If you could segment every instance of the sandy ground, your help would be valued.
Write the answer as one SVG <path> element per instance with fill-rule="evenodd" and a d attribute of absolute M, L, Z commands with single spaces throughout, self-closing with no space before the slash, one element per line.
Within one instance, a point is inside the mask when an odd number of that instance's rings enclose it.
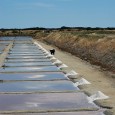
<path fill-rule="evenodd" d="M 78 78 L 73 80 L 76 81 L 82 78 L 84 78 L 90 82 L 92 84 L 88 85 L 85 85 L 79 88 L 81 88 L 85 91 L 88 92 L 89 95 L 96 93 L 97 91 L 101 91 L 102 92 L 106 95 L 109 96 L 109 99 L 96 101 L 96 103 L 99 103 L 97 104 L 106 108 L 113 108 L 108 110 L 111 111 L 112 111 L 114 115 L 115 115 L 115 79 L 114 74 L 110 74 L 109 72 L 102 71 L 99 67 L 92 65 L 89 63 L 77 57 L 72 55 L 69 53 L 62 51 L 59 49 L 53 46 L 49 45 L 46 44 L 39 41 L 37 42 L 43 46 L 43 47 L 49 51 L 50 49 L 55 48 L 56 50 L 56 52 L 55 57 L 62 61 L 64 64 L 68 65 L 68 68 L 64 69 L 64 71 L 68 71 L 73 70 L 80 74 L 77 76 L 76 77 Z M 110 115 L 110 113 L 107 114 Z"/>

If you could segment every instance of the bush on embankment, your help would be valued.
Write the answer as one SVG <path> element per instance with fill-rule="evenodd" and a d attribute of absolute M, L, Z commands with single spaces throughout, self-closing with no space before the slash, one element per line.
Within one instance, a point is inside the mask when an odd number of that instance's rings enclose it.
<path fill-rule="evenodd" d="M 106 68 L 111 71 L 115 72 L 115 34 L 110 34 L 112 33 L 107 32 L 107 34 L 102 34 L 100 30 L 100 32 L 98 31 L 94 33 L 94 30 L 93 32 L 87 31 L 75 32 L 59 31 L 61 32 L 57 31 L 58 32 L 50 32 L 49 34 L 45 34 L 45 36 L 42 32 L 41 34 L 39 32 L 39 37 L 40 39 L 40 35 L 42 36 L 42 40 L 50 44 L 54 45 L 63 50 L 75 55 L 96 65 L 100 65 L 101 67 Z M 36 37 L 37 39 L 37 36 Z"/>

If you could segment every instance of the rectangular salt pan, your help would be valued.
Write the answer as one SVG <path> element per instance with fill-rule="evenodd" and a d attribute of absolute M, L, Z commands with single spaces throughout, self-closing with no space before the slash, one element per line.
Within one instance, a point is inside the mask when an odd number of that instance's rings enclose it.
<path fill-rule="evenodd" d="M 27 51 L 27 50 L 31 51 L 35 50 L 36 51 L 43 51 L 39 48 L 19 48 L 15 49 L 13 48 L 9 50 L 17 52 L 20 51 Z"/>
<path fill-rule="evenodd" d="M 27 47 L 23 46 L 22 46 L 20 47 L 14 47 L 10 50 L 28 50 L 26 49 L 33 50 L 31 49 L 35 50 L 39 50 L 39 48 L 34 46 L 29 47 L 31 46 L 25 46 Z"/>
<path fill-rule="evenodd" d="M 14 51 L 42 51 L 40 49 L 36 48 L 23 48 L 15 49 L 13 48 L 9 50 Z"/>
<path fill-rule="evenodd" d="M 14 44 L 20 44 L 18 43 L 23 44 L 33 44 L 33 41 L 31 40 L 22 40 L 24 41 L 18 40 L 14 40 Z"/>
<path fill-rule="evenodd" d="M 42 53 L 41 54 L 31 55 L 30 54 L 26 55 L 27 54 L 23 55 L 13 55 L 11 54 L 6 57 L 10 58 L 24 58 L 33 57 L 31 58 L 36 57 L 44 57 L 45 56 L 46 58 L 46 55 Z"/>
<path fill-rule="evenodd" d="M 32 62 L 49 62 L 51 60 L 49 59 L 45 58 L 47 59 L 43 58 L 45 59 L 6 59 L 5 62 L 15 63 L 20 62 L 20 63 L 29 62 L 27 63 Z"/>
<path fill-rule="evenodd" d="M 71 110 L 88 109 L 98 109 L 98 108 L 95 104 L 91 103 L 88 102 L 87 97 L 84 93 L 44 93 L 46 94 L 43 93 L 39 94 L 9 94 L 10 95 L 2 94 L 0 96 L 0 110 L 3 111 L 22 110 L 37 110 L 37 111 L 41 110 L 45 112 L 45 111 L 52 110 L 59 110 L 57 111 L 66 110 Z"/>
<path fill-rule="evenodd" d="M 32 38 L 30 37 L 24 37 L 20 36 L 22 37 L 0 37 L 0 40 L 7 40 L 5 41 L 10 40 L 32 40 Z"/>
<path fill-rule="evenodd" d="M 13 48 L 9 50 L 16 51 L 28 51 L 26 50 L 33 51 L 38 51 L 42 49 L 37 48 L 33 47 L 35 48 L 25 47 L 20 47 L 18 48 Z"/>
<path fill-rule="evenodd" d="M 43 92 L 47 92 L 47 91 L 49 92 L 52 91 L 50 92 L 54 91 L 52 92 L 59 91 L 75 91 L 80 89 L 76 87 L 75 88 L 72 82 L 67 80 L 63 81 L 65 80 L 61 80 L 59 81 L 18 81 L 6 82 L 0 83 L 0 92 L 33 92 L 35 91 L 40 92 L 38 91 Z"/>
<path fill-rule="evenodd" d="M 27 52 L 13 52 L 11 51 L 7 54 L 12 55 L 38 55 L 45 54 L 41 51 L 37 52 L 29 52 L 31 51 Z"/>
<path fill-rule="evenodd" d="M 0 49 L 3 49 L 7 46 L 0 46 Z"/>
<path fill-rule="evenodd" d="M 31 44 L 27 45 L 13 45 L 14 50 L 15 49 L 22 48 L 39 48 L 35 45 Z"/>
<path fill-rule="evenodd" d="M 61 71 L 55 66 L 46 66 L 44 67 L 10 67 L 0 68 L 0 72 L 52 72 Z"/>
<path fill-rule="evenodd" d="M 32 38 L 30 37 L 24 37 L 20 36 L 22 37 L 15 37 L 14 40 L 32 40 Z"/>
<path fill-rule="evenodd" d="M 32 41 L 15 41 L 13 45 L 16 46 L 22 46 L 26 45 L 29 46 L 30 44 L 30 46 L 34 45 Z"/>
<path fill-rule="evenodd" d="M 13 53 L 9 55 L 12 56 L 44 56 L 46 54 L 40 53 L 32 53 L 28 54 L 20 53 L 22 54 L 18 53 L 16 54 Z"/>
<path fill-rule="evenodd" d="M 33 56 L 35 55 L 31 56 L 14 56 L 8 55 L 7 58 L 10 59 L 39 59 L 48 58 L 44 55 L 45 56 Z"/>
<path fill-rule="evenodd" d="M 12 67 L 23 67 L 36 66 L 53 66 L 52 62 L 32 62 L 28 63 L 22 62 L 24 63 L 4 63 L 5 66 Z"/>
<path fill-rule="evenodd" d="M 5 48 L 0 48 L 0 51 L 3 51 L 4 49 Z"/>
<path fill-rule="evenodd" d="M 5 41 L 10 40 L 14 40 L 14 37 L 0 37 L 0 40 L 7 40 Z"/>
<path fill-rule="evenodd" d="M 27 46 L 31 47 L 32 45 L 32 47 L 37 45 L 33 44 L 34 43 L 22 43 L 18 44 L 14 43 L 13 46 L 16 47 Z"/>
<path fill-rule="evenodd" d="M 8 53 L 26 53 L 24 54 L 33 53 L 42 53 L 44 52 L 37 50 L 39 51 L 11 51 Z"/>
<path fill-rule="evenodd" d="M 0 43 L 5 44 L 13 43 L 10 41 L 0 41 Z"/>
<path fill-rule="evenodd" d="M 66 78 L 62 72 L 56 72 L 52 73 L 11 73 L 13 74 L 9 73 L 8 74 L 6 73 L 1 73 L 0 75 L 0 79 L 3 80 L 55 80 L 66 79 Z"/>
<path fill-rule="evenodd" d="M 8 46 L 9 43 L 1 43 L 1 40 L 0 42 L 0 46 Z"/>
<path fill-rule="evenodd" d="M 37 49 L 37 46 L 33 44 L 16 44 L 18 45 L 14 44 L 13 43 L 13 48 L 16 48 L 21 47 L 19 48 L 26 47 L 30 47 L 31 48 L 36 47 Z"/>

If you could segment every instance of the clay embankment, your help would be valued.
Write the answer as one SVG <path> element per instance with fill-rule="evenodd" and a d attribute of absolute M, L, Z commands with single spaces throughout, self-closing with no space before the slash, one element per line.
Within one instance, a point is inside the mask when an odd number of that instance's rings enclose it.
<path fill-rule="evenodd" d="M 50 44 L 52 44 L 63 50 L 75 55 L 83 59 L 91 62 L 92 64 L 99 65 L 104 68 L 106 68 L 111 71 L 114 72 L 115 72 L 115 34 L 104 34 L 90 33 L 92 32 L 85 34 L 78 34 L 79 32 L 77 34 L 70 32 L 61 32 L 57 31 L 59 32 L 50 32 L 49 34 L 37 33 L 35 38 L 40 39 L 38 38 L 42 38 L 42 40 Z"/>

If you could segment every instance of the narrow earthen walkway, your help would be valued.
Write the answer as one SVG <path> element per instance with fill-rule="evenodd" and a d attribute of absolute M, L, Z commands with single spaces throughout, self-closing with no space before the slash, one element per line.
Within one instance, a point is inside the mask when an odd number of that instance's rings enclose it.
<path fill-rule="evenodd" d="M 3 65 L 4 61 L 4 60 L 6 57 L 9 51 L 13 44 L 13 42 L 9 43 L 9 44 L 4 50 L 4 51 L 0 56 L 0 67 Z"/>
<path fill-rule="evenodd" d="M 90 93 L 90 95 L 97 92 L 97 91 L 101 91 L 106 95 L 110 97 L 109 99 L 105 100 L 97 101 L 98 104 L 102 106 L 107 107 L 113 108 L 113 109 L 109 111 L 114 111 L 115 113 L 115 86 L 114 82 L 115 84 L 115 79 L 108 75 L 107 72 L 104 72 L 95 66 L 92 65 L 85 61 L 80 59 L 80 58 L 74 56 L 69 53 L 62 51 L 54 46 L 49 45 L 39 41 L 36 41 L 40 44 L 46 49 L 49 50 L 53 48 L 57 49 L 56 50 L 56 52 L 55 57 L 57 58 L 67 65 L 68 65 L 68 69 L 66 69 L 66 71 L 75 70 L 80 76 L 75 80 L 81 79 L 79 78 L 83 77 L 88 80 L 91 84 L 92 85 L 86 85 L 83 87 L 82 87 L 86 92 Z"/>

